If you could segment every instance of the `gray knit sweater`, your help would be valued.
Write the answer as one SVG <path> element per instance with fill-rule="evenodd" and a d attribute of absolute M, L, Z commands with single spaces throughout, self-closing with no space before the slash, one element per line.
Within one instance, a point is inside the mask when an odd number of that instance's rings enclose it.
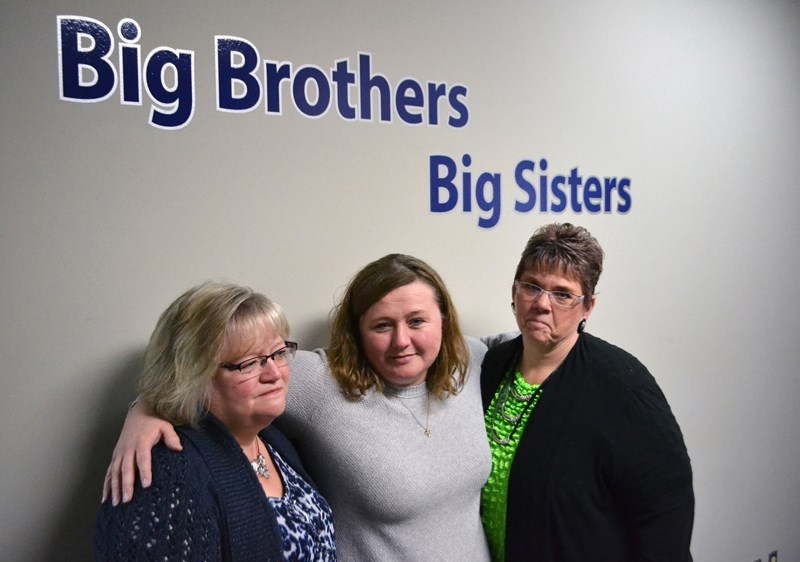
<path fill-rule="evenodd" d="M 485 435 L 479 381 L 480 367 L 486 348 L 480 341 L 469 339 L 470 365 L 465 388 L 457 395 L 439 401 L 431 397 L 429 419 L 427 412 L 427 393 L 424 386 L 410 389 L 388 388 L 383 394 L 371 390 L 359 401 L 350 401 L 344 397 L 328 369 L 325 351 L 300 352 L 292 365 L 286 412 L 276 423 L 296 445 L 307 469 L 332 507 L 337 535 L 337 553 L 340 561 L 473 562 L 489 561 L 489 555 L 479 513 L 481 488 L 488 478 L 491 466 L 491 455 Z M 430 427 L 431 437 L 425 437 L 422 425 Z"/>

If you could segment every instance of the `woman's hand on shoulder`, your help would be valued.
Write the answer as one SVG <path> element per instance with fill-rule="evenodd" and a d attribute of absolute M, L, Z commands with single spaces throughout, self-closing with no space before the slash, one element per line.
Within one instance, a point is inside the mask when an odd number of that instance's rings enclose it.
<path fill-rule="evenodd" d="M 132 498 L 137 468 L 143 488 L 150 486 L 152 476 L 151 469 L 151 449 L 162 439 L 167 447 L 175 451 L 183 450 L 179 437 L 170 423 L 150 413 L 141 403 L 135 405 L 129 410 L 121 433 L 112 455 L 112 459 L 105 476 L 101 501 L 105 502 L 110 497 L 114 506 L 118 505 L 120 501 L 129 502 Z"/>

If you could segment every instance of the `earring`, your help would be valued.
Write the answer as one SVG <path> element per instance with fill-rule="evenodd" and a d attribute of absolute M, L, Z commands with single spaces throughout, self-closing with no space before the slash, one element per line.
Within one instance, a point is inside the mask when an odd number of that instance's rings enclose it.
<path fill-rule="evenodd" d="M 583 332 L 585 328 L 586 324 L 586 320 L 584 317 L 579 323 L 577 329 L 577 331 L 579 334 Z"/>

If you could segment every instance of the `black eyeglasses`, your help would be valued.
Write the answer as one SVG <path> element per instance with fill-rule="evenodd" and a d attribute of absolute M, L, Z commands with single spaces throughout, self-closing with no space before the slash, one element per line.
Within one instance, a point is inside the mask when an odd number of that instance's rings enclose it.
<path fill-rule="evenodd" d="M 285 346 L 269 355 L 254 357 L 237 364 L 223 363 L 218 366 L 230 371 L 238 371 L 244 375 L 254 373 L 258 369 L 263 370 L 271 358 L 277 367 L 281 367 L 287 365 L 295 357 L 298 346 L 295 342 L 286 341 Z"/>
<path fill-rule="evenodd" d="M 537 299 L 545 292 L 548 296 L 551 303 L 555 306 L 563 308 L 571 308 L 585 300 L 585 295 L 577 295 L 564 291 L 548 291 L 532 283 L 517 280 L 513 282 L 522 297 L 528 300 L 533 300 Z"/>

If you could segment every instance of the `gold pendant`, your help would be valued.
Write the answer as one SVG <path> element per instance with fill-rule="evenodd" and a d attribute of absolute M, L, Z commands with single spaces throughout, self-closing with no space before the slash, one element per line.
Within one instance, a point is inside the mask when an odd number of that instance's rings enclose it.
<path fill-rule="evenodd" d="M 432 437 L 431 436 L 431 431 L 429 428 L 425 428 L 424 431 L 424 435 L 428 438 Z"/>

